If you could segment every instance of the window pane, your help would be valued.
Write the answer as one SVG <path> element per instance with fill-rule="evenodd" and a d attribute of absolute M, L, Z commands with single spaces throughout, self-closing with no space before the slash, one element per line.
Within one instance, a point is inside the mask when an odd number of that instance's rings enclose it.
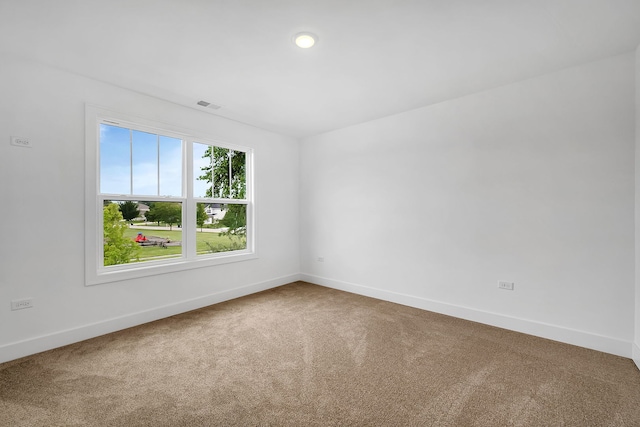
<path fill-rule="evenodd" d="M 247 245 L 246 230 L 246 205 L 234 204 L 197 203 L 196 216 L 197 229 L 196 236 L 196 248 L 199 255 L 240 250 L 246 249 Z"/>
<path fill-rule="evenodd" d="M 106 200 L 103 207 L 103 233 L 104 266 L 151 261 L 161 259 L 174 258 L 182 256 L 182 204 L 178 202 L 153 202 L 145 203 L 129 201 L 114 201 Z"/>
<path fill-rule="evenodd" d="M 234 199 L 246 199 L 246 152 L 229 150 L 228 155 L 231 156 L 231 170 L 230 174 L 231 188 L 229 198 Z"/>
<path fill-rule="evenodd" d="M 213 190 L 213 197 L 225 198 L 229 198 L 229 178 L 232 172 L 229 166 L 229 149 L 212 146 L 213 182 L 212 181 Z"/>
<path fill-rule="evenodd" d="M 198 143 L 193 143 L 193 169 L 194 173 L 193 190 L 193 197 L 212 197 L 211 188 L 211 146 Z"/>
<path fill-rule="evenodd" d="M 246 199 L 246 153 L 225 148 L 194 143 L 194 197 Z"/>
<path fill-rule="evenodd" d="M 159 195 L 168 196 L 182 196 L 182 140 L 161 135 L 159 138 L 159 185 Z"/>
<path fill-rule="evenodd" d="M 130 130 L 114 126 L 104 124 L 100 124 L 100 192 L 106 194 L 131 194 L 131 169 Z"/>
<path fill-rule="evenodd" d="M 158 195 L 158 136 L 154 134 L 133 130 L 132 133 L 132 165 L 133 187 L 132 194 L 149 195 Z"/>
<path fill-rule="evenodd" d="M 247 168 L 253 165 L 251 148 L 222 143 L 213 143 L 171 130 L 162 130 L 163 124 L 147 120 L 138 124 L 135 117 L 110 112 L 88 106 L 86 112 L 86 123 L 93 148 L 88 147 L 86 156 L 87 174 L 98 173 L 87 181 L 98 183 L 87 191 L 97 190 L 95 202 L 87 205 L 85 220 L 87 284 L 96 284 L 147 276 L 153 274 L 221 264 L 255 258 L 253 228 L 246 225 L 249 220 L 254 221 L 252 200 L 246 177 L 254 175 Z"/>

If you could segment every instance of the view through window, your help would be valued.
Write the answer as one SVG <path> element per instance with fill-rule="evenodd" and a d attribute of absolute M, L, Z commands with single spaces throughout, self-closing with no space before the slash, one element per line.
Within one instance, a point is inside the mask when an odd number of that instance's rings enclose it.
<path fill-rule="evenodd" d="M 99 122 L 98 178 L 97 211 L 102 228 L 99 270 L 134 268 L 142 263 L 163 264 L 179 261 L 199 260 L 237 253 L 247 253 L 251 237 L 250 217 L 251 193 L 248 185 L 250 150 L 197 140 L 192 140 L 186 137 L 102 118 Z"/>

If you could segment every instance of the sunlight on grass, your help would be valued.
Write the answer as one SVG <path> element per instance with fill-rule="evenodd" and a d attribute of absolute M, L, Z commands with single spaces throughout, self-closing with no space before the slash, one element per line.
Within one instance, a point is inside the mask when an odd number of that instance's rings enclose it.
<path fill-rule="evenodd" d="M 217 232 L 203 231 L 196 231 L 196 250 L 198 255 L 209 254 L 215 252 L 223 252 L 246 249 L 246 239 L 234 237 L 230 238 Z M 182 256 L 182 245 L 173 246 L 169 245 L 168 247 L 156 246 L 141 246 L 140 258 L 140 262 L 158 259 L 174 258 Z M 148 238 L 154 237 L 168 240 L 171 242 L 182 242 L 182 231 L 175 229 L 171 231 L 167 230 L 146 230 L 142 228 L 130 228 L 125 231 L 125 236 L 133 240 L 136 238 L 137 234 L 141 232 Z"/>

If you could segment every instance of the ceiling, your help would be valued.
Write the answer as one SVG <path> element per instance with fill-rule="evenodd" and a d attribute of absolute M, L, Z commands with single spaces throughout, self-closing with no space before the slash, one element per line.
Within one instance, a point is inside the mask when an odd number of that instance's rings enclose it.
<path fill-rule="evenodd" d="M 640 0 L 207 0 L 0 0 L 0 52 L 34 60 L 193 108 L 291 136 L 300 137 L 321 133 L 491 88 L 632 50 L 640 43 Z M 320 40 L 311 50 L 298 49 L 292 42 L 293 35 L 304 30 L 317 34 Z M 201 99 L 223 107 L 216 110 L 195 105 Z"/>

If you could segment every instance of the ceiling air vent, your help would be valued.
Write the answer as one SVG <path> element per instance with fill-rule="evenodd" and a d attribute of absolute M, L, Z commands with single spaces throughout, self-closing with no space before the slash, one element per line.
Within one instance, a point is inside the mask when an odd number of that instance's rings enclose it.
<path fill-rule="evenodd" d="M 200 100 L 202 101 L 197 102 L 197 106 L 198 105 L 216 110 L 221 108 L 221 106 L 204 101 Z"/>

